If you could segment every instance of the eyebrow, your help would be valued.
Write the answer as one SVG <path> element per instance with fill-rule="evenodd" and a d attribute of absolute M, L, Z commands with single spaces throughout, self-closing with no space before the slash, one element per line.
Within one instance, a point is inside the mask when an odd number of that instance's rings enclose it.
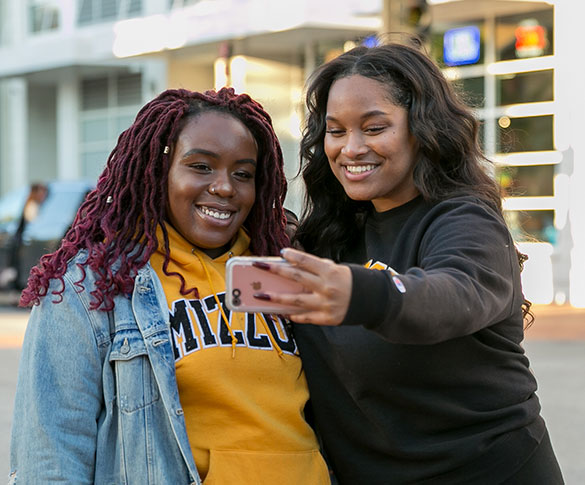
<path fill-rule="evenodd" d="M 193 155 L 198 154 L 208 156 L 215 159 L 219 159 L 219 155 L 216 153 L 205 149 L 197 148 L 193 148 L 184 153 L 181 157 L 181 161 Z M 239 159 L 235 162 L 240 164 L 249 163 L 255 166 L 257 165 L 256 159 L 247 158 Z"/>
<path fill-rule="evenodd" d="M 371 110 L 361 115 L 360 118 L 362 120 L 375 116 L 384 115 L 388 115 L 388 113 L 380 110 Z M 326 121 L 338 121 L 336 118 L 330 115 L 326 115 Z"/>

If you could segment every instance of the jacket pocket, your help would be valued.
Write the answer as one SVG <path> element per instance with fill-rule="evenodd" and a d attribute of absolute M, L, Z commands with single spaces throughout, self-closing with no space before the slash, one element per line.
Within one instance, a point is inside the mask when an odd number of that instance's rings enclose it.
<path fill-rule="evenodd" d="M 115 373 L 117 401 L 120 410 L 125 413 L 131 413 L 152 404 L 159 399 L 159 394 L 144 341 L 138 329 L 120 330 L 115 334 L 112 344 L 109 359 Z"/>
<path fill-rule="evenodd" d="M 282 452 L 270 452 L 235 450 L 215 450 L 211 449 L 209 471 L 202 485 L 222 485 L 235 483 L 239 484 L 270 485 L 276 484 L 283 485 L 330 485 L 330 479 L 329 472 L 321 453 L 317 450 Z"/>

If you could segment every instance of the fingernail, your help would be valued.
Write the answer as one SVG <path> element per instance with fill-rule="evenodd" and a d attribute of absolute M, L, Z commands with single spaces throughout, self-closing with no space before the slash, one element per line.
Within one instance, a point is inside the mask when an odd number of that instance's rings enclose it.
<path fill-rule="evenodd" d="M 266 270 L 270 269 L 270 265 L 266 263 L 262 262 L 253 262 L 252 265 L 260 269 Z"/>
<path fill-rule="evenodd" d="M 268 295 L 264 293 L 256 293 L 252 296 L 254 296 L 254 298 L 261 300 L 270 301 L 271 299 L 272 298 Z"/>

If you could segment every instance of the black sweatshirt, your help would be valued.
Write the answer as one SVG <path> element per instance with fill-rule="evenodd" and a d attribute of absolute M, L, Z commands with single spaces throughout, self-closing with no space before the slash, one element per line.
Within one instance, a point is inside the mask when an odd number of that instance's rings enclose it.
<path fill-rule="evenodd" d="M 473 197 L 459 197 L 430 206 L 419 197 L 402 206 L 383 213 L 369 214 L 361 244 L 347 249 L 344 258 L 352 270 L 353 288 L 348 314 L 340 327 L 295 324 L 295 333 L 308 379 L 316 426 L 324 445 L 324 450 L 340 484 L 496 484 L 513 474 L 530 457 L 546 430 L 535 393 L 536 383 L 520 343 L 523 338 L 522 295 L 518 262 L 514 244 L 501 215 Z"/>

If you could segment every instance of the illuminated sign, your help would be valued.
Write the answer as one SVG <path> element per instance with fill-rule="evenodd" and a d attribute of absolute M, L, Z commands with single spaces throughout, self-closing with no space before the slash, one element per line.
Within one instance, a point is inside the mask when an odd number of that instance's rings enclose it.
<path fill-rule="evenodd" d="M 451 29 L 445 32 L 443 39 L 443 51 L 444 61 L 446 65 L 451 66 L 470 64 L 476 63 L 479 59 L 480 55 L 480 33 L 479 28 L 472 26 Z"/>
<path fill-rule="evenodd" d="M 515 48 L 516 56 L 521 58 L 543 56 L 547 44 L 547 35 L 546 28 L 541 25 L 534 19 L 530 19 L 520 23 L 515 30 Z"/>
<path fill-rule="evenodd" d="M 380 45 L 379 38 L 375 35 L 372 35 L 365 37 L 362 42 L 362 45 L 369 48 L 375 47 L 379 45 Z"/>

